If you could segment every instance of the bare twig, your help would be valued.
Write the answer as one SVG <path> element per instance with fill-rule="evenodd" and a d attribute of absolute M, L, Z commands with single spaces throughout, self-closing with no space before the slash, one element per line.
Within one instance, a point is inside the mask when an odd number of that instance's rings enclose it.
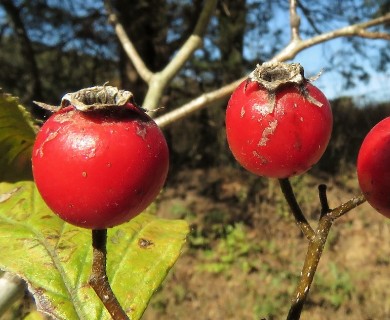
<path fill-rule="evenodd" d="M 356 35 L 360 36 L 359 37 L 371 39 L 377 39 L 390 40 L 390 34 L 385 33 L 381 32 L 370 32 L 363 29 L 361 29 L 356 31 Z"/>
<path fill-rule="evenodd" d="M 274 62 L 279 61 L 285 61 L 293 58 L 300 52 L 310 47 L 336 38 L 349 36 L 368 37 L 372 39 L 388 39 L 390 35 L 388 34 L 377 32 L 369 32 L 365 30 L 370 27 L 390 22 L 390 14 L 386 14 L 386 15 L 361 23 L 345 27 L 304 40 L 295 40 L 289 43 L 286 47 L 273 57 L 270 61 Z M 171 123 L 187 116 L 194 112 L 212 104 L 217 100 L 227 99 L 239 83 L 247 77 L 235 81 L 217 90 L 206 93 L 191 101 L 157 118 L 156 121 L 161 123 L 161 125 L 165 126 Z M 224 93 L 222 94 L 215 94 L 217 93 Z"/>
<path fill-rule="evenodd" d="M 338 218 L 345 214 L 356 207 L 364 203 L 366 200 L 363 194 L 361 194 L 351 199 L 347 202 L 334 209 L 328 214 L 330 218 L 334 219 L 333 220 Z"/>
<path fill-rule="evenodd" d="M 300 22 L 300 18 L 297 13 L 297 0 L 290 0 L 290 17 L 291 37 L 291 41 L 293 41 L 300 40 L 299 30 Z"/>
<path fill-rule="evenodd" d="M 109 22 L 113 25 L 115 32 L 124 50 L 131 61 L 134 67 L 142 79 L 147 83 L 149 83 L 151 78 L 153 74 L 147 67 L 128 36 L 122 24 L 120 23 L 118 18 L 112 7 L 110 0 L 106 0 L 105 3 L 106 10 L 108 11 Z"/>
<path fill-rule="evenodd" d="M 167 66 L 160 72 L 153 75 L 149 84 L 149 89 L 144 100 L 143 105 L 147 110 L 152 110 L 157 108 L 162 95 L 163 91 L 176 74 L 178 73 L 194 52 L 202 46 L 204 34 L 207 28 L 209 22 L 216 8 L 217 0 L 206 1 L 198 20 L 193 33 L 187 40 Z"/>
<path fill-rule="evenodd" d="M 211 104 L 225 99 L 245 78 L 242 78 L 232 83 L 217 90 L 204 94 L 193 100 L 185 104 L 173 111 L 156 118 L 155 121 L 160 127 L 164 127 L 176 121 L 185 117 L 198 110 Z"/>
<path fill-rule="evenodd" d="M 110 0 L 105 1 L 110 20 L 114 26 L 116 34 L 124 49 L 128 57 L 132 62 L 135 68 L 145 82 L 149 84 L 149 87 L 145 98 L 143 102 L 143 107 L 151 111 L 157 108 L 164 90 L 168 84 L 181 69 L 195 51 L 201 47 L 203 42 L 203 37 L 211 17 L 215 11 L 217 0 L 212 0 L 206 1 L 193 32 L 173 58 L 162 71 L 153 73 L 149 70 L 135 48 L 131 40 L 128 36 L 113 10 L 111 5 Z"/>
<path fill-rule="evenodd" d="M 351 25 L 325 33 L 313 37 L 305 40 L 293 41 L 288 45 L 280 52 L 276 55 L 274 57 L 271 61 L 285 61 L 293 58 L 300 52 L 305 49 L 313 46 L 336 38 L 343 37 L 350 37 L 355 36 L 362 37 L 362 35 L 368 36 L 366 29 L 373 26 L 383 24 L 390 21 L 390 13 L 381 17 L 364 22 L 353 25 Z M 370 39 L 386 39 L 383 33 L 375 33 L 378 37 Z M 372 32 L 368 33 L 372 36 L 373 34 Z M 386 37 L 389 37 L 388 33 Z"/>

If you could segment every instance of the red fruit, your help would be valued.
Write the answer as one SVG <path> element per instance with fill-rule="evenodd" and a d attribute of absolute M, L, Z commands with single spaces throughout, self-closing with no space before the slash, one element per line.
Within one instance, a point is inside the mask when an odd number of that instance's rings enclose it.
<path fill-rule="evenodd" d="M 379 212 L 388 218 L 390 218 L 390 137 L 390 117 L 388 117 L 376 124 L 366 136 L 362 144 L 358 155 L 357 164 L 357 172 L 360 187 L 369 204 Z"/>
<path fill-rule="evenodd" d="M 322 157 L 330 138 L 333 121 L 330 105 L 323 93 L 304 78 L 302 67 L 298 64 L 290 64 L 279 63 L 275 64 L 264 64 L 251 73 L 247 81 L 242 82 L 234 91 L 229 101 L 226 113 L 226 130 L 228 144 L 235 158 L 242 166 L 256 175 L 274 178 L 285 178 L 303 173 L 312 167 Z"/>
<path fill-rule="evenodd" d="M 169 160 L 168 148 L 164 136 L 154 121 L 141 110 L 129 102 L 120 108 L 106 109 L 84 112 L 77 110 L 72 106 L 65 108 L 54 114 L 45 122 L 37 136 L 34 146 L 32 160 L 34 177 L 38 190 L 49 207 L 64 220 L 74 225 L 86 228 L 101 229 L 116 226 L 129 220 L 140 213 L 155 199 L 163 185 L 167 175 Z"/>

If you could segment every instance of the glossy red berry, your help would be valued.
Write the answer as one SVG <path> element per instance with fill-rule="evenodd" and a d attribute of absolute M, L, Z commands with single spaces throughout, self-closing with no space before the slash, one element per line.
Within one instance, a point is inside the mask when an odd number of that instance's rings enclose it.
<path fill-rule="evenodd" d="M 248 79 L 240 84 L 233 93 L 229 101 L 226 113 L 226 131 L 228 144 L 236 160 L 245 168 L 256 175 L 273 178 L 285 178 L 305 172 L 318 162 L 327 147 L 331 135 L 333 120 L 329 102 L 321 91 L 304 78 L 302 66 L 295 64 L 277 63 L 258 66 Z"/>
<path fill-rule="evenodd" d="M 372 207 L 385 216 L 390 218 L 390 132 L 390 117 L 383 120 L 373 127 L 364 140 L 359 151 L 357 162 L 357 173 L 360 187 L 365 197 Z"/>
<path fill-rule="evenodd" d="M 101 229 L 116 226 L 129 220 L 140 213 L 155 199 L 163 185 L 167 175 L 169 160 L 168 148 L 164 136 L 153 120 L 141 110 L 129 101 L 119 109 L 102 108 L 98 110 L 83 112 L 76 109 L 72 106 L 65 107 L 51 116 L 42 127 L 37 136 L 34 146 L 32 160 L 34 177 L 38 190 L 49 207 L 64 220 L 74 225 L 86 228 Z"/>

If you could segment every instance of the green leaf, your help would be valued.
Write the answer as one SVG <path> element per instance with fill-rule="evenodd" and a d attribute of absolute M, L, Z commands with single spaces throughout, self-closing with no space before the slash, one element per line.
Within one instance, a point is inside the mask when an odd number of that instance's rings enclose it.
<path fill-rule="evenodd" d="M 45 318 L 41 313 L 36 311 L 33 311 L 31 312 L 27 315 L 26 316 L 23 320 L 45 320 Z"/>
<path fill-rule="evenodd" d="M 32 148 L 35 138 L 36 129 L 33 124 L 31 117 L 27 110 L 19 103 L 18 99 L 0 91 L 0 151 L 1 155 L 0 160 L 0 181 L 15 181 L 23 179 L 31 179 L 31 156 Z"/>
<path fill-rule="evenodd" d="M 48 313 L 58 319 L 111 319 L 88 282 L 92 259 L 91 231 L 75 227 L 62 221 L 49 210 L 41 198 L 33 182 L 20 182 L 15 184 L 0 183 L 0 269 L 14 273 L 26 280 L 37 304 L 38 310 Z M 132 320 L 140 319 L 152 295 L 158 288 L 177 259 L 185 242 L 188 231 L 188 225 L 185 221 L 160 219 L 148 214 L 141 214 L 128 223 L 108 230 L 107 257 L 107 271 L 110 284 L 119 301 Z"/>

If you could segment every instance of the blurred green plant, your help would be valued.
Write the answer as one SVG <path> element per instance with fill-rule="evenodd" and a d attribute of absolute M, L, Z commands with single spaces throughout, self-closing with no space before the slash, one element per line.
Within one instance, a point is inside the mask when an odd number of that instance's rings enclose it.
<path fill-rule="evenodd" d="M 317 277 L 314 283 L 316 290 L 320 295 L 320 299 L 322 299 L 336 309 L 340 307 L 344 302 L 350 298 L 354 290 L 354 286 L 350 275 L 347 270 L 342 270 L 335 262 L 330 262 L 327 267 L 326 271 L 322 272 L 318 272 Z"/>
<path fill-rule="evenodd" d="M 205 261 L 199 268 L 208 272 L 215 273 L 222 273 L 227 271 L 234 265 L 238 266 L 243 272 L 248 272 L 253 268 L 255 268 L 255 263 L 248 258 L 251 254 L 260 251 L 260 246 L 247 237 L 247 229 L 244 224 L 240 223 L 236 223 L 238 224 L 225 226 L 225 237 L 219 239 L 215 247 L 204 251 L 203 256 Z"/>
<path fill-rule="evenodd" d="M 287 312 L 294 287 L 294 282 L 296 276 L 293 268 L 278 267 L 272 266 L 268 263 L 262 263 L 259 268 L 258 273 L 261 283 L 264 288 L 256 298 L 256 302 L 253 309 L 254 317 L 256 319 L 266 319 L 268 320 L 279 319 L 279 317 Z M 277 249 L 274 249 L 276 260 L 278 255 Z"/>
<path fill-rule="evenodd" d="M 171 206 L 170 211 L 171 215 L 175 218 L 180 219 L 184 219 L 191 220 L 196 216 L 194 212 L 189 209 L 186 205 L 182 203 L 176 202 Z"/>

